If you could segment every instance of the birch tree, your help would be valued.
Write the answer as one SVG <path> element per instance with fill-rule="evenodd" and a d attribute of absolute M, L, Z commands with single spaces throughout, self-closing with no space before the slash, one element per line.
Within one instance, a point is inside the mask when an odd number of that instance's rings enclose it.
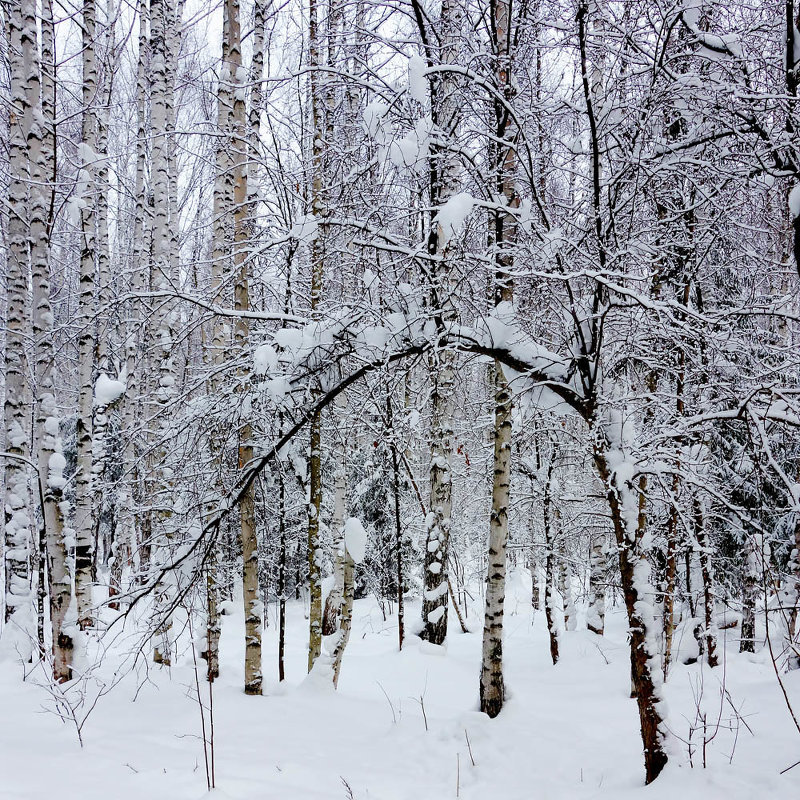
<path fill-rule="evenodd" d="M 311 213 L 316 224 L 316 233 L 311 244 L 311 267 L 310 308 L 313 321 L 320 321 L 325 263 L 325 246 L 324 242 L 326 209 L 324 196 L 325 164 L 323 153 L 326 129 L 325 100 L 321 70 L 322 32 L 320 28 L 318 0 L 309 0 L 309 86 L 311 113 L 311 176 L 310 183 Z M 310 422 L 308 525 L 309 627 L 308 669 L 310 673 L 321 651 L 322 639 L 322 600 L 321 573 L 320 518 L 322 499 L 322 412 L 315 412 Z"/>
<path fill-rule="evenodd" d="M 442 330 L 456 315 L 452 294 L 453 271 L 448 256 L 449 230 L 441 224 L 441 209 L 459 188 L 460 163 L 453 144 L 459 127 L 461 109 L 456 72 L 446 68 L 457 64 L 465 13 L 460 0 L 443 0 L 434 31 L 426 28 L 424 12 L 415 0 L 412 4 L 423 46 L 428 73 L 428 86 L 432 124 L 442 142 L 433 146 L 430 153 L 428 194 L 431 210 L 428 225 L 426 246 L 433 268 L 430 278 L 430 304 L 437 329 Z M 455 360 L 455 354 L 447 348 L 433 354 L 433 385 L 431 393 L 430 466 L 429 471 L 430 495 L 424 560 L 422 617 L 423 621 L 422 638 L 434 644 L 443 644 L 447 631 L 448 591 L 448 555 L 452 508 L 452 472 Z M 435 35 L 438 46 L 430 40 Z"/>
<path fill-rule="evenodd" d="M 66 460 L 62 450 L 59 413 L 56 401 L 56 379 L 53 314 L 50 297 L 50 236 L 54 226 L 53 209 L 50 194 L 56 188 L 50 185 L 55 173 L 55 99 L 56 63 L 52 4 L 47 0 L 42 3 L 41 29 L 42 33 L 41 64 L 39 60 L 35 1 L 27 0 L 22 4 L 24 24 L 23 46 L 26 51 L 25 58 L 29 65 L 26 88 L 32 120 L 28 133 L 28 157 L 31 170 L 30 221 L 32 286 L 33 290 L 33 332 L 36 345 L 36 425 L 38 488 L 41 497 L 42 519 L 46 544 L 48 585 L 54 679 L 60 683 L 72 677 L 73 641 L 68 613 L 72 595 L 71 576 L 68 567 L 65 512 L 67 505 L 63 498 Z"/>
<path fill-rule="evenodd" d="M 493 370 L 495 402 L 492 504 L 490 521 L 488 569 L 484 623 L 480 700 L 481 711 L 495 718 L 502 708 L 504 699 L 503 660 L 503 621 L 511 473 L 512 398 L 510 386 L 501 363 L 495 361 Z M 495 0 L 493 4 L 493 52 L 495 63 L 494 131 L 496 163 L 491 165 L 491 173 L 496 183 L 496 195 L 500 207 L 493 214 L 496 273 L 494 295 L 495 313 L 502 318 L 502 314 L 512 314 L 512 277 L 516 239 L 516 220 L 512 212 L 520 205 L 515 186 L 516 175 L 515 126 L 511 111 L 513 100 L 513 23 L 511 3 L 506 0 Z"/>
<path fill-rule="evenodd" d="M 151 144 L 151 163 L 153 206 L 153 237 L 151 275 L 156 290 L 165 298 L 170 294 L 173 273 L 171 237 L 169 230 L 169 164 L 167 134 L 168 80 L 167 76 L 169 23 L 174 17 L 173 0 L 150 0 L 150 28 L 152 67 L 152 99 L 151 122 L 154 133 Z M 160 559 L 166 562 L 172 537 L 173 493 L 173 469 L 170 463 L 169 426 L 169 411 L 175 388 L 173 350 L 175 317 L 171 303 L 165 301 L 159 306 L 153 340 L 158 376 L 152 412 L 159 425 L 156 456 L 156 485 L 154 497 L 156 535 L 160 550 Z M 171 624 L 169 612 L 173 591 L 171 576 L 167 571 L 159 581 L 157 613 L 160 617 L 153 660 L 170 667 L 172 659 Z"/>
<path fill-rule="evenodd" d="M 29 10 L 17 2 L 12 5 L 7 16 L 7 27 L 11 84 L 11 102 L 9 108 L 9 155 L 11 171 L 9 190 L 6 327 L 6 367 L 4 412 L 5 432 L 4 531 L 5 599 L 5 620 L 7 624 L 15 616 L 15 624 L 24 629 L 26 608 L 30 601 L 28 564 L 32 516 L 29 485 L 30 443 L 31 432 L 27 414 L 28 392 L 26 377 L 28 358 L 25 343 L 29 332 L 28 317 L 28 248 L 29 244 L 28 191 L 30 176 L 27 153 L 26 129 L 30 128 L 32 110 L 29 105 L 25 87 L 31 71 L 30 28 Z M 23 35 L 28 41 L 28 46 L 23 49 Z"/>
<path fill-rule="evenodd" d="M 75 580 L 79 625 L 83 631 L 93 624 L 92 595 L 92 574 L 95 524 L 92 427 L 94 404 L 94 320 L 96 296 L 95 278 L 97 251 L 96 211 L 97 189 L 96 181 L 97 143 L 96 105 L 98 86 L 96 55 L 96 0 L 83 0 L 81 21 L 82 39 L 82 106 L 81 139 L 79 149 L 81 166 L 76 194 L 80 210 L 81 238 L 79 305 L 82 326 L 79 338 L 79 375 L 77 441 L 77 470 L 75 480 Z"/>

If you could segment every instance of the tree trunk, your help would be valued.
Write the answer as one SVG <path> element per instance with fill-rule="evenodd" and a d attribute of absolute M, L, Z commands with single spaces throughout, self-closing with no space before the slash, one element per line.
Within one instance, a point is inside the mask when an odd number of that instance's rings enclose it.
<path fill-rule="evenodd" d="M 504 686 L 502 654 L 503 620 L 506 576 L 506 556 L 511 477 L 512 422 L 512 393 L 501 364 L 495 361 L 494 372 L 495 403 L 492 505 L 491 513 L 480 691 L 480 709 L 493 718 L 501 711 L 504 701 Z M 515 189 L 516 171 L 516 127 L 507 109 L 514 97 L 512 78 L 512 9 L 510 0 L 498 0 L 493 4 L 494 66 L 496 88 L 503 102 L 495 97 L 494 104 L 495 135 L 499 143 L 493 150 L 497 155 L 492 171 L 496 190 L 509 210 L 500 210 L 493 214 L 496 272 L 494 294 L 495 314 L 513 316 L 513 287 L 511 275 L 517 242 L 517 222 L 511 211 L 520 205 Z"/>
<path fill-rule="evenodd" d="M 506 571 L 506 548 L 508 537 L 508 509 L 510 496 L 511 426 L 511 393 L 501 367 L 496 363 L 494 371 L 495 377 L 494 476 L 489 540 L 488 563 L 480 687 L 480 709 L 490 717 L 498 716 L 504 703 L 503 652 L 503 619 Z"/>
<path fill-rule="evenodd" d="M 151 122 L 152 128 L 153 238 L 153 257 L 152 272 L 156 290 L 167 295 L 172 288 L 173 267 L 169 228 L 169 166 L 167 130 L 168 88 L 167 66 L 171 57 L 168 53 L 169 23 L 174 19 L 173 0 L 151 0 L 150 11 L 152 66 L 152 101 Z M 156 461 L 155 491 L 153 499 L 155 529 L 153 533 L 160 549 L 159 560 L 166 564 L 173 537 L 173 482 L 169 443 L 171 436 L 168 411 L 175 392 L 175 378 L 173 346 L 175 330 L 175 312 L 166 300 L 157 313 L 155 337 L 158 355 L 158 385 L 155 391 L 155 412 L 159 422 Z M 172 660 L 172 643 L 170 607 L 174 594 L 173 575 L 167 574 L 161 577 L 156 592 L 156 607 L 157 627 L 154 661 L 169 667 Z"/>
<path fill-rule="evenodd" d="M 402 650 L 404 639 L 404 589 L 405 579 L 403 563 L 403 545 L 400 497 L 399 456 L 397 438 L 397 432 L 393 424 L 393 416 L 391 396 L 387 391 L 387 417 L 391 438 L 392 479 L 395 531 L 395 539 L 394 543 L 397 591 L 398 619 L 398 648 Z"/>
<path fill-rule="evenodd" d="M 601 637 L 604 633 L 605 605 L 605 592 L 607 561 L 606 562 L 607 544 L 605 531 L 600 530 L 593 533 L 591 541 L 590 564 L 590 593 L 589 606 L 587 614 L 587 629 Z"/>
<path fill-rule="evenodd" d="M 352 625 L 352 617 L 355 587 L 354 582 L 354 563 L 345 546 L 344 571 L 343 570 L 344 587 L 343 600 L 340 625 L 339 638 L 333 653 L 333 678 L 334 686 L 338 688 L 338 683 L 344 651 L 348 643 Z"/>
<path fill-rule="evenodd" d="M 9 157 L 10 161 L 7 274 L 6 279 L 6 364 L 4 418 L 6 432 L 5 441 L 4 518 L 5 618 L 6 624 L 14 615 L 19 626 L 25 629 L 27 625 L 23 618 L 30 601 L 28 570 L 32 513 L 30 505 L 28 468 L 30 435 L 26 391 L 27 360 L 25 343 L 28 337 L 28 246 L 29 226 L 27 188 L 29 175 L 26 135 L 32 113 L 26 95 L 26 85 L 29 78 L 23 55 L 23 38 L 29 38 L 32 32 L 25 27 L 31 23 L 16 4 L 7 16 L 8 54 L 11 84 L 11 102 L 9 106 Z"/>
<path fill-rule="evenodd" d="M 702 503 L 696 497 L 693 502 L 693 508 L 694 528 L 703 582 L 703 588 L 705 623 L 704 633 L 706 644 L 706 656 L 708 665 L 712 668 L 718 666 L 717 643 L 717 630 L 715 618 L 715 583 Z"/>
<path fill-rule="evenodd" d="M 677 470 L 672 483 L 672 504 L 668 520 L 666 536 L 667 545 L 663 600 L 663 636 L 664 640 L 663 673 L 666 681 L 671 663 L 673 638 L 675 627 L 675 612 L 674 608 L 677 583 L 677 560 L 680 544 L 680 538 L 678 530 L 679 518 L 679 510 L 677 504 L 677 497 L 680 485 Z"/>
<path fill-rule="evenodd" d="M 564 540 L 562 535 L 559 571 L 559 589 L 562 596 L 562 605 L 564 616 L 564 625 L 565 631 L 572 631 L 576 629 L 576 611 L 573 599 L 572 586 L 572 572 Z"/>
<path fill-rule="evenodd" d="M 421 638 L 439 646 L 444 642 L 447 631 L 448 597 L 447 593 L 449 544 L 452 506 L 452 468 L 455 371 L 455 353 L 448 349 L 435 353 L 431 367 L 435 373 L 431 398 L 431 424 L 430 495 L 423 577 L 424 585 Z M 447 71 L 430 73 L 429 80 L 432 122 L 441 133 L 442 143 L 432 146 L 429 161 L 429 192 L 432 211 L 429 223 L 427 250 L 437 263 L 430 288 L 430 300 L 437 329 L 441 330 L 446 321 L 452 321 L 456 314 L 451 295 L 453 277 L 448 259 L 448 241 L 439 219 L 439 209 L 459 188 L 460 163 L 453 147 L 460 122 L 459 96 L 454 75 Z M 458 45 L 464 22 L 464 8 L 459 0 L 442 0 L 437 33 L 440 46 L 436 57 L 441 64 L 456 64 L 458 60 Z M 433 66 L 434 54 L 428 50 L 428 63 Z"/>
<path fill-rule="evenodd" d="M 661 663 L 656 649 L 655 620 L 646 596 L 649 586 L 650 567 L 642 548 L 645 519 L 634 491 L 628 483 L 617 478 L 616 472 L 612 473 L 608 464 L 608 445 L 598 439 L 594 444 L 593 458 L 600 478 L 605 488 L 617 544 L 622 590 L 629 622 L 631 658 L 631 676 L 639 712 L 641 734 L 644 747 L 646 779 L 648 784 L 656 779 L 668 761 L 665 745 L 666 731 L 659 707 L 661 700 Z"/>
<path fill-rule="evenodd" d="M 47 186 L 55 170 L 55 44 L 51 1 L 45 0 L 42 5 L 42 63 L 41 100 L 34 0 L 26 0 L 22 3 L 26 34 L 22 39 L 30 69 L 26 87 L 30 105 L 42 114 L 43 125 L 33 127 L 28 133 L 28 148 L 31 167 L 31 256 L 33 299 L 33 331 L 36 344 L 36 423 L 40 495 L 42 506 L 42 538 L 45 543 L 52 638 L 53 676 L 58 683 L 72 678 L 73 640 L 66 619 L 72 593 L 64 533 L 65 524 L 63 498 L 65 460 L 59 434 L 59 415 L 56 400 L 52 309 L 50 299 L 49 260 L 50 254 L 49 225 Z"/>
<path fill-rule="evenodd" d="M 334 506 L 331 524 L 334 547 L 334 584 L 326 599 L 322 625 L 322 636 L 331 636 L 339 630 L 344 599 L 345 581 L 344 577 L 346 557 L 344 535 L 344 526 L 346 511 L 347 476 L 346 471 L 346 443 L 343 432 L 339 431 L 335 434 L 335 470 L 333 478 L 334 484 Z M 341 401 L 337 398 L 335 409 L 337 414 L 343 413 L 345 407 L 344 396 L 340 395 Z"/>
<path fill-rule="evenodd" d="M 279 506 L 278 510 L 279 542 L 278 587 L 277 585 L 279 607 L 278 636 L 278 661 L 279 681 L 282 682 L 285 678 L 284 656 L 285 652 L 286 592 L 286 572 L 287 550 L 285 516 L 286 512 L 285 493 L 285 485 L 282 473 L 279 472 L 278 478 Z"/>
<path fill-rule="evenodd" d="M 756 621 L 756 604 L 758 596 L 760 583 L 760 568 L 758 541 L 754 535 L 748 535 L 745 542 L 745 560 L 742 589 L 742 620 L 741 627 L 740 652 L 755 653 Z"/>
<path fill-rule="evenodd" d="M 93 430 L 94 317 L 96 312 L 95 277 L 97 251 L 96 230 L 96 204 L 97 196 L 96 169 L 97 127 L 94 107 L 97 93 L 96 42 L 96 0 L 84 0 L 82 8 L 82 111 L 80 159 L 81 167 L 79 198 L 82 236 L 80 268 L 79 316 L 82 321 L 78 343 L 78 363 L 79 385 L 77 429 L 77 470 L 75 478 L 75 581 L 79 627 L 84 630 L 92 625 L 92 575 L 95 527 L 95 513 L 93 467 Z"/>
<path fill-rule="evenodd" d="M 552 505 L 553 474 L 555 467 L 555 453 L 552 453 L 548 467 L 543 496 L 542 506 L 546 553 L 545 576 L 545 614 L 549 637 L 551 657 L 554 665 L 559 661 L 559 632 L 556 620 L 555 595 L 556 567 L 556 535 Z"/>
<path fill-rule="evenodd" d="M 311 245 L 311 296 L 310 300 L 312 320 L 320 320 L 325 255 L 324 242 L 324 220 L 326 213 L 323 194 L 324 168 L 323 158 L 325 129 L 323 89 L 322 85 L 320 49 L 321 39 L 318 16 L 318 0 L 309 0 L 309 45 L 310 97 L 312 112 L 312 168 L 311 191 L 312 214 L 319 227 L 317 235 Z M 308 667 L 309 673 L 321 652 L 322 634 L 322 607 L 320 525 L 322 490 L 321 449 L 322 424 L 321 412 L 317 410 L 312 417 L 310 425 L 309 497 L 308 514 L 308 543 L 307 550 L 309 574 L 309 597 L 310 601 Z"/>

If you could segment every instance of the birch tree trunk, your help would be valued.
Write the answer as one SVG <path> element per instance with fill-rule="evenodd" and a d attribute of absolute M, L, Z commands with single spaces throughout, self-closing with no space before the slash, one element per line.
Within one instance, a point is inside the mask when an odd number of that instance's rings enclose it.
<path fill-rule="evenodd" d="M 703 581 L 704 619 L 704 633 L 706 645 L 706 657 L 709 667 L 718 667 L 717 642 L 717 630 L 715 612 L 715 580 L 705 523 L 705 516 L 702 502 L 696 497 L 693 501 L 693 512 L 694 530 Z"/>
<path fill-rule="evenodd" d="M 30 601 L 28 566 L 32 512 L 30 505 L 28 468 L 30 435 L 26 398 L 27 355 L 25 345 L 28 335 L 28 241 L 29 223 L 28 200 L 29 171 L 27 154 L 26 133 L 31 113 L 25 89 L 29 77 L 23 54 L 23 36 L 30 37 L 21 5 L 14 2 L 7 17 L 8 54 L 10 71 L 11 101 L 9 108 L 9 160 L 10 164 L 6 310 L 6 368 L 4 414 L 5 430 L 4 527 L 5 623 L 15 617 L 17 623 L 23 630 L 28 626 L 23 617 Z"/>
<path fill-rule="evenodd" d="M 499 714 L 504 703 L 503 650 L 503 621 L 506 575 L 506 555 L 511 476 L 512 402 L 511 390 L 501 364 L 495 360 L 493 373 L 494 379 L 495 403 L 492 504 L 490 522 L 487 578 L 480 687 L 480 708 L 492 718 Z M 504 102 L 494 101 L 497 144 L 497 163 L 492 165 L 496 191 L 508 209 L 516 209 L 520 203 L 514 187 L 516 175 L 515 128 L 508 108 L 513 101 L 511 7 L 511 0 L 494 0 L 494 34 L 495 78 L 497 91 Z M 513 317 L 511 272 L 514 264 L 514 250 L 517 238 L 516 219 L 511 211 L 499 210 L 494 213 L 494 228 L 496 280 L 494 292 L 495 310 L 499 316 Z"/>
<path fill-rule="evenodd" d="M 250 311 L 247 249 L 248 229 L 248 171 L 246 163 L 248 138 L 245 129 L 246 111 L 245 107 L 244 72 L 242 65 L 239 8 L 239 0 L 226 0 L 228 48 L 228 67 L 233 88 L 233 105 L 231 139 L 233 162 L 233 204 L 225 213 L 233 216 L 234 228 L 233 266 L 235 273 L 235 307 L 238 312 Z M 246 694 L 259 695 L 262 690 L 261 644 L 262 616 L 258 587 L 258 545 L 255 516 L 255 481 L 240 500 L 240 524 L 243 555 L 243 594 L 245 625 L 245 673 L 244 690 Z M 250 403 L 245 395 L 244 423 L 239 434 L 240 440 L 238 457 L 240 470 L 253 459 L 252 430 L 249 411 Z M 249 327 L 246 317 L 238 316 L 235 323 L 234 342 L 236 350 L 241 353 L 246 352 L 249 345 Z M 261 35 L 259 31 L 254 47 L 260 46 Z"/>
<path fill-rule="evenodd" d="M 564 627 L 566 631 L 572 631 L 576 629 L 576 611 L 573 599 L 572 586 L 572 572 L 566 547 L 566 544 L 562 536 L 559 571 L 559 586 L 562 597 L 562 603 L 564 618 Z"/>
<path fill-rule="evenodd" d="M 387 410 L 387 417 L 391 438 L 392 486 L 395 529 L 395 542 L 394 540 L 396 577 L 397 584 L 398 648 L 402 651 L 404 640 L 405 624 L 404 591 L 405 578 L 403 560 L 403 544 L 401 510 L 399 467 L 399 452 L 396 429 L 393 420 L 393 412 L 391 394 L 387 392 L 386 406 Z"/>
<path fill-rule="evenodd" d="M 742 616 L 740 646 L 739 651 L 755 653 L 756 621 L 756 605 L 760 584 L 759 553 L 758 542 L 754 535 L 748 535 L 745 544 L 745 561 L 742 590 Z"/>
<path fill-rule="evenodd" d="M 75 478 L 75 582 L 79 625 L 82 631 L 93 625 L 92 596 L 92 576 L 95 524 L 95 514 L 93 468 L 93 387 L 95 347 L 94 338 L 94 319 L 96 311 L 95 282 L 97 240 L 96 231 L 96 137 L 97 131 L 95 109 L 97 91 L 96 42 L 96 0 L 84 0 L 82 8 L 82 102 L 83 108 L 81 130 L 79 194 L 82 240 L 80 266 L 79 317 L 82 322 L 78 342 L 78 361 L 79 385 L 77 431 L 77 470 Z"/>
<path fill-rule="evenodd" d="M 64 468 L 66 464 L 59 434 L 59 415 L 56 398 L 53 334 L 53 317 L 50 299 L 49 250 L 52 219 L 48 212 L 50 201 L 48 186 L 55 172 L 55 47 L 51 0 L 42 2 L 42 58 L 40 83 L 35 0 L 23 0 L 25 62 L 29 64 L 26 90 L 33 123 L 27 136 L 31 176 L 30 212 L 31 262 L 33 297 L 33 332 L 36 345 L 36 435 L 43 532 L 46 543 L 48 586 L 52 638 L 53 678 L 60 683 L 72 678 L 73 640 L 66 622 L 72 591 L 65 541 Z"/>
<path fill-rule="evenodd" d="M 326 215 L 324 196 L 324 137 L 326 133 L 320 51 L 321 41 L 318 0 L 309 0 L 309 72 L 312 118 L 312 144 L 311 211 L 319 229 L 311 245 L 311 289 L 310 294 L 311 316 L 313 320 L 320 320 L 325 255 L 324 234 L 324 219 Z M 321 652 L 322 634 L 322 605 L 320 527 L 320 516 L 322 496 L 321 442 L 322 412 L 316 411 L 310 422 L 308 537 L 307 552 L 309 576 L 309 638 L 308 667 L 309 673 Z"/>
<path fill-rule="evenodd" d="M 285 644 L 287 587 L 286 580 L 287 547 L 286 534 L 286 503 L 284 478 L 279 466 L 278 483 L 278 527 L 279 549 L 278 576 L 278 584 L 277 588 L 279 608 L 278 631 L 278 663 L 279 683 L 285 679 Z"/>
<path fill-rule="evenodd" d="M 230 55 L 231 38 L 230 5 L 224 1 L 220 68 L 217 92 L 217 126 L 219 139 L 215 152 L 215 180 L 213 194 L 213 226 L 211 280 L 212 299 L 215 304 L 225 305 L 225 290 L 232 268 L 230 257 L 234 249 L 233 228 L 229 221 L 234 206 L 233 127 L 234 102 Z M 221 619 L 218 608 L 219 600 L 218 552 L 219 544 L 215 541 L 212 545 L 206 567 L 206 606 L 207 648 L 204 655 L 208 663 L 208 680 L 213 681 L 219 674 L 219 643 L 221 632 Z M 230 342 L 230 325 L 224 317 L 215 317 L 211 334 L 210 357 L 212 374 L 209 384 L 209 392 L 214 393 L 217 389 Z M 209 445 L 213 460 L 223 459 L 218 436 L 216 432 L 210 438 Z M 215 486 L 212 495 L 216 498 L 220 487 Z"/>
<path fill-rule="evenodd" d="M 169 163 L 167 134 L 168 80 L 167 76 L 169 24 L 174 17 L 173 0 L 151 0 L 150 11 L 152 90 L 151 122 L 153 133 L 151 143 L 151 166 L 153 193 L 153 254 L 152 273 L 155 290 L 167 296 L 171 289 L 173 272 L 171 238 L 169 230 Z M 154 336 L 158 366 L 158 382 L 155 392 L 155 416 L 158 421 L 158 440 L 156 450 L 155 489 L 153 497 L 155 536 L 160 551 L 159 561 L 166 563 L 172 538 L 173 492 L 169 445 L 170 437 L 169 410 L 175 390 L 173 347 L 175 318 L 171 303 L 166 299 L 158 308 Z M 170 607 L 173 593 L 173 576 L 168 573 L 160 578 L 156 605 L 157 627 L 154 662 L 170 667 L 172 658 Z"/>
<path fill-rule="evenodd" d="M 130 287 L 133 295 L 128 304 L 128 320 L 125 330 L 125 377 L 126 389 L 122 412 L 123 429 L 130 432 L 136 429 L 135 420 L 145 409 L 141 399 L 145 385 L 145 361 L 140 349 L 147 340 L 147 323 L 142 314 L 142 303 L 135 296 L 144 289 L 144 277 L 149 275 L 152 229 L 147 198 L 149 188 L 145 181 L 148 158 L 147 112 L 149 75 L 149 13 L 148 0 L 139 0 L 138 11 L 139 18 L 136 91 L 137 124 L 133 258 L 134 267 Z M 136 499 L 145 478 L 140 468 L 139 449 L 136 436 L 129 434 L 125 440 L 123 452 L 123 473 L 117 501 L 118 526 L 115 535 L 111 588 L 121 591 L 125 561 L 133 561 L 134 551 L 139 568 L 139 580 L 143 579 L 147 571 L 146 554 L 149 548 L 146 520 L 135 513 Z"/>
<path fill-rule="evenodd" d="M 559 661 L 559 628 L 556 619 L 555 593 L 556 567 L 557 560 L 556 551 L 556 538 L 555 519 L 552 500 L 553 496 L 555 461 L 555 452 L 551 455 L 544 487 L 542 504 L 546 554 L 545 575 L 545 614 L 549 637 L 551 659 L 554 665 Z"/>
<path fill-rule="evenodd" d="M 429 471 L 430 494 L 423 577 L 424 589 L 422 608 L 423 626 L 420 637 L 440 646 L 446 638 L 448 603 L 448 562 L 452 507 L 452 469 L 455 363 L 455 354 L 450 348 L 434 353 L 434 376 L 431 397 L 431 455 Z M 428 232 L 427 249 L 435 264 L 431 288 L 431 306 L 438 330 L 457 315 L 451 295 L 453 277 L 452 266 L 448 261 L 448 240 L 438 217 L 438 210 L 457 190 L 459 185 L 460 163 L 453 147 L 460 121 L 460 99 L 456 80 L 452 72 L 430 72 L 429 83 L 432 122 L 442 137 L 441 143 L 432 146 L 429 161 L 429 192 L 432 210 Z M 442 0 L 438 22 L 439 64 L 457 64 L 460 36 L 464 23 L 464 10 L 460 0 Z M 429 67 L 435 66 L 431 48 L 426 48 Z"/>
<path fill-rule="evenodd" d="M 349 640 L 352 624 L 352 615 L 355 589 L 354 576 L 354 561 L 345 547 L 343 574 L 343 598 L 339 636 L 333 655 L 333 678 L 334 686 L 338 688 L 338 683 L 343 655 Z"/>
<path fill-rule="evenodd" d="M 606 551 L 607 545 L 605 531 L 596 531 L 592 534 L 590 557 L 590 592 L 589 607 L 587 613 L 587 629 L 601 637 L 604 633 L 606 566 Z"/>
<path fill-rule="evenodd" d="M 340 430 L 335 435 L 335 470 L 333 478 L 334 484 L 334 506 L 331 527 L 333 534 L 334 554 L 333 587 L 326 598 L 322 629 L 323 637 L 335 634 L 340 628 L 345 588 L 345 567 L 346 557 L 344 537 L 344 526 L 346 510 L 347 486 L 346 443 L 344 435 Z M 336 415 L 344 413 L 346 407 L 346 401 L 342 393 L 335 402 Z"/>
<path fill-rule="evenodd" d="M 96 113 L 96 218 L 97 284 L 96 289 L 98 313 L 94 356 L 98 374 L 112 375 L 111 353 L 114 325 L 111 318 L 112 280 L 110 264 L 109 199 L 111 190 L 108 151 L 108 125 L 116 72 L 113 9 L 112 4 L 107 0 L 104 4 L 104 19 L 100 36 L 101 69 L 98 79 L 98 93 L 100 99 Z M 103 520 L 110 518 L 111 493 L 104 490 L 103 482 L 108 458 L 108 444 L 107 437 L 112 403 L 98 402 L 99 398 L 95 397 L 93 405 L 92 438 L 92 487 L 95 524 L 93 539 L 93 580 L 97 580 L 99 571 L 105 571 L 111 555 L 113 531 L 110 524 L 106 525 L 103 538 L 100 537 Z"/>

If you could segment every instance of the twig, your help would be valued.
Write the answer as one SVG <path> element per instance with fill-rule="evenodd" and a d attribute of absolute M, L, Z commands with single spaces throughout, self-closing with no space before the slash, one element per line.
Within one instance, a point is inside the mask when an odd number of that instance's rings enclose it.
<path fill-rule="evenodd" d="M 465 729 L 465 737 L 471 762 L 473 767 L 477 766 L 476 765 L 471 748 L 470 742 L 466 728 Z"/>

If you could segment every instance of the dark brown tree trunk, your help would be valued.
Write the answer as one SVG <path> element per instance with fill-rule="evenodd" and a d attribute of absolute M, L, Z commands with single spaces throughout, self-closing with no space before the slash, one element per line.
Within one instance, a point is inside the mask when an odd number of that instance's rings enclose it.
<path fill-rule="evenodd" d="M 652 652 L 654 620 L 648 620 L 643 610 L 646 606 L 645 598 L 641 597 L 642 580 L 637 571 L 645 572 L 650 569 L 639 549 L 643 533 L 643 515 L 640 510 L 637 530 L 628 532 L 620 497 L 633 488 L 618 484 L 608 465 L 605 448 L 598 441 L 594 448 L 593 458 L 600 478 L 606 488 L 606 494 L 617 544 L 622 590 L 629 622 L 631 657 L 631 676 L 639 712 L 641 733 L 644 747 L 646 783 L 654 781 L 667 763 L 668 758 L 664 745 L 663 720 L 658 708 L 660 675 L 657 654 Z"/>

